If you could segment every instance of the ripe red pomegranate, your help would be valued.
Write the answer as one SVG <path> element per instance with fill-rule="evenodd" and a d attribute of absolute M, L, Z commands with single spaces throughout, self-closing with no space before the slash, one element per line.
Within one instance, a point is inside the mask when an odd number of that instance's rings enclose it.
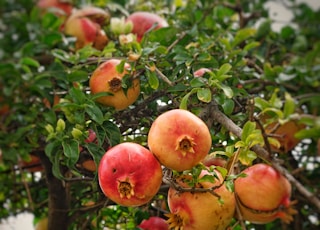
<path fill-rule="evenodd" d="M 167 222 L 163 218 L 155 216 L 153 216 L 146 220 L 143 220 L 138 227 L 143 230 L 169 230 L 169 226 Z"/>
<path fill-rule="evenodd" d="M 139 43 L 142 39 L 145 33 L 149 30 L 154 26 L 154 30 L 164 27 L 167 27 L 168 25 L 167 21 L 154 13 L 146 12 L 139 11 L 139 12 L 132 13 L 132 14 L 128 16 L 127 21 L 131 21 L 133 24 L 133 28 L 131 32 L 137 35 L 137 40 Z"/>
<path fill-rule="evenodd" d="M 247 176 L 243 178 L 237 178 L 234 183 L 235 187 L 235 192 L 238 199 L 242 219 L 247 220 L 253 223 L 264 224 L 273 221 L 278 218 L 287 223 L 293 220 L 292 215 L 297 212 L 291 207 L 292 202 L 290 202 L 291 190 L 291 186 L 288 180 L 281 174 L 269 165 L 260 163 L 261 164 L 256 164 L 247 168 L 243 171 Z"/>
<path fill-rule="evenodd" d="M 117 145 L 108 150 L 101 159 L 98 170 L 98 178 L 100 186 L 104 194 L 119 205 L 128 206 L 139 206 L 149 202 L 158 191 L 162 182 L 162 172 L 161 165 L 150 151 L 144 147 L 138 144 L 129 142 L 125 142 Z"/>
<path fill-rule="evenodd" d="M 208 175 L 212 176 L 216 175 L 215 182 L 203 181 L 196 184 L 196 188 L 208 188 L 218 187 L 212 191 L 220 197 L 220 199 L 215 195 L 210 192 L 180 192 L 171 187 L 169 188 L 168 195 L 168 203 L 170 212 L 167 216 L 169 217 L 168 221 L 170 229 L 196 230 L 205 229 L 225 230 L 230 223 L 234 215 L 235 209 L 235 200 L 234 193 L 228 190 L 224 184 L 222 176 L 218 171 L 210 172 L 206 170 L 203 170 L 198 178 L 203 178 L 203 176 Z M 184 188 L 190 188 L 186 181 L 188 175 L 178 178 L 177 183 Z"/>
<path fill-rule="evenodd" d="M 148 136 L 148 144 L 151 151 L 157 157 L 161 164 L 173 170 L 180 171 L 190 169 L 202 160 L 208 153 L 211 147 L 211 136 L 208 128 L 204 122 L 198 117 L 189 111 L 181 109 L 175 109 L 166 112 L 157 117 L 151 126 Z"/>
<path fill-rule="evenodd" d="M 136 101 L 140 93 L 140 82 L 139 78 L 135 78 L 132 82 L 131 86 L 127 88 L 126 93 L 122 87 L 122 81 L 123 77 L 127 74 L 130 67 L 129 63 L 125 63 L 124 68 L 125 70 L 121 73 L 118 72 L 116 67 L 121 63 L 121 60 L 115 59 L 110 59 L 99 66 L 93 73 L 90 79 L 89 86 L 90 84 L 91 93 L 94 94 L 105 92 L 112 94 L 113 95 L 100 97 L 96 100 L 100 103 L 104 105 L 113 107 L 117 110 L 123 110 Z"/>

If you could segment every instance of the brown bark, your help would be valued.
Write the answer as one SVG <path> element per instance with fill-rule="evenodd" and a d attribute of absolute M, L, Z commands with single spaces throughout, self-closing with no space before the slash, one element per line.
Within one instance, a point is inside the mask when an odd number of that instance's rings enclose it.
<path fill-rule="evenodd" d="M 48 190 L 49 197 L 48 226 L 48 230 L 57 230 L 55 229 L 63 230 L 67 230 L 68 228 L 69 215 L 68 214 L 69 209 L 68 190 L 64 184 L 64 181 L 57 178 L 53 175 L 52 170 L 52 164 L 48 158 L 43 153 L 40 158 L 42 162 L 45 167 L 45 171 L 46 179 Z"/>

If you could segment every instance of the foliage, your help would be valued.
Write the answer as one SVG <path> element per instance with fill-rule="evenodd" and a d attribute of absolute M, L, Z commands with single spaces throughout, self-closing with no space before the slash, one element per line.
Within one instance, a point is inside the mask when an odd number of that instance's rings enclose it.
<path fill-rule="evenodd" d="M 296 149 L 285 154 L 269 153 L 271 158 L 281 161 L 282 166 L 291 172 L 298 181 L 302 181 L 306 189 L 319 196 L 320 174 L 319 160 L 320 106 L 320 37 L 318 28 L 320 11 L 315 11 L 304 4 L 292 4 L 292 10 L 297 28 L 287 25 L 279 32 L 272 31 L 270 18 L 263 6 L 264 1 L 196 1 L 106 1 L 96 0 L 89 3 L 107 9 L 112 17 L 120 18 L 139 10 L 155 12 L 166 19 L 171 26 L 147 33 L 141 43 L 135 42 L 122 45 L 117 34 L 112 32 L 109 24 L 104 27 L 110 41 L 101 51 L 88 46 L 76 51 L 74 38 L 66 35 L 60 29 L 64 19 L 51 12 L 41 12 L 31 0 L 0 2 L 0 75 L 1 97 L 0 106 L 9 105 L 10 111 L 0 116 L 0 149 L 1 153 L 0 170 L 0 219 L 26 211 L 34 213 L 37 220 L 45 216 L 51 217 L 58 215 L 53 207 L 64 209 L 69 215 L 63 214 L 69 229 L 99 229 L 106 226 L 112 229 L 136 229 L 141 220 L 153 215 L 163 216 L 167 185 L 160 189 L 159 194 L 152 203 L 142 207 L 128 208 L 117 206 L 103 196 L 98 184 L 96 172 L 87 171 L 81 164 L 84 158 L 94 159 L 96 166 L 108 148 L 124 141 L 133 141 L 146 146 L 147 134 L 153 120 L 162 112 L 175 108 L 187 109 L 202 117 L 209 126 L 212 137 L 212 149 L 227 159 L 233 159 L 239 153 L 239 168 L 261 161 L 251 148 L 257 144 L 263 146 L 266 141 L 277 142 L 263 137 L 264 131 L 256 128 L 257 114 L 268 113 L 271 119 L 285 122 L 294 118 L 308 127 L 295 135 L 302 140 Z M 121 58 L 131 64 L 132 71 L 141 81 L 141 93 L 137 101 L 126 110 L 118 111 L 94 102 L 99 95 L 91 95 L 88 87 L 90 75 L 99 64 L 111 57 Z M 295 222 L 285 227 L 279 220 L 263 226 L 245 223 L 248 228 L 265 229 L 287 228 L 292 229 L 315 229 L 319 227 L 320 211 L 307 197 L 303 197 L 293 184 L 293 199 L 298 201 L 296 207 L 299 211 Z M 235 137 L 227 127 L 207 116 L 203 116 L 202 110 L 213 103 L 237 125 L 243 129 L 241 138 Z M 30 160 L 30 154 L 38 156 L 46 170 L 32 174 L 18 162 Z M 86 143 L 89 128 L 97 134 L 97 142 Z M 192 74 L 200 68 L 208 68 L 212 70 L 197 79 Z M 53 205 L 52 196 L 61 196 L 61 200 Z M 73 1 L 74 6 L 80 8 L 83 1 Z M 129 60 L 133 53 L 140 57 L 134 61 Z M 234 229 L 241 229 L 240 224 L 234 220 Z M 55 97 L 60 98 L 60 103 L 54 104 Z M 257 28 L 257 20 L 263 20 Z"/>

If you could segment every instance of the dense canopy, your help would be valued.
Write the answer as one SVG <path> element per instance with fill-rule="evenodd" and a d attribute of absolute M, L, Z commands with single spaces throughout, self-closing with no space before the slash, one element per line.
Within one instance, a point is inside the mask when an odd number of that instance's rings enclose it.
<path fill-rule="evenodd" d="M 222 185 L 236 197 L 235 212 L 228 225 L 232 229 L 318 229 L 320 225 L 320 41 L 320 10 L 293 0 L 282 2 L 293 15 L 292 23 L 283 25 L 278 31 L 272 30 L 273 20 L 264 0 L 227 1 L 213 0 L 122 1 L 102 0 L 83 1 L 33 0 L 0 1 L 0 221 L 10 216 L 25 212 L 34 213 L 34 224 L 48 217 L 48 229 L 139 229 L 138 225 L 148 217 L 157 216 L 167 220 L 172 208 L 167 205 L 168 187 L 177 189 L 181 194 L 190 192 L 198 194 L 210 192 L 218 197 L 213 187 L 208 188 L 200 183 L 211 183 L 216 176 L 198 178 L 207 163 L 211 174 L 217 169 L 224 179 Z M 109 199 L 101 190 L 98 177 L 99 162 L 107 150 L 123 142 L 135 142 L 148 149 L 148 135 L 150 127 L 159 115 L 174 109 L 188 110 L 202 120 L 210 130 L 211 146 L 208 156 L 216 160 L 211 164 L 204 160 L 192 168 L 181 172 L 170 169 L 162 165 L 163 181 L 157 193 L 147 204 L 133 207 L 122 206 Z M 260 224 L 242 218 L 239 201 L 233 182 L 239 177 L 243 178 L 242 170 L 260 163 L 268 164 L 288 181 L 291 187 L 290 203 L 280 203 L 272 210 L 250 210 L 261 215 L 277 214 L 279 218 Z M 174 150 L 183 149 L 183 155 L 196 154 L 197 138 L 186 132 Z M 94 83 L 99 90 L 92 92 L 91 77 L 100 65 L 112 59 L 118 60 L 116 65 L 103 68 L 96 74 L 102 76 L 107 70 L 111 80 L 103 77 Z M 191 182 L 184 189 L 176 183 L 182 178 L 191 178 Z M 142 18 L 126 20 L 134 12 L 147 12 Z M 272 199 L 279 193 L 266 193 L 265 200 Z M 293 214 L 293 218 L 282 218 L 281 212 Z M 174 130 L 172 136 L 160 136 L 155 138 L 177 138 Z M 108 84 L 109 90 L 104 90 L 103 84 Z M 264 189 L 263 185 L 257 184 L 256 188 Z M 109 103 L 110 98 L 116 98 L 115 102 Z"/>

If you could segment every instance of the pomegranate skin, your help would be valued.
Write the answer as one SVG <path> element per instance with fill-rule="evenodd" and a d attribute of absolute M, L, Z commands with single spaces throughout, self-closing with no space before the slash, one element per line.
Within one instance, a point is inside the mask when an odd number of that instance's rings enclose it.
<path fill-rule="evenodd" d="M 80 49 L 87 45 L 91 45 L 97 49 L 102 50 L 107 43 L 108 43 L 108 39 L 102 27 L 109 19 L 109 15 L 107 12 L 100 8 L 88 6 L 81 9 L 74 11 L 66 21 L 63 27 L 63 30 L 65 34 L 72 36 L 76 38 L 76 49 Z"/>
<path fill-rule="evenodd" d="M 205 230 L 225 230 L 230 223 L 234 215 L 235 209 L 235 200 L 234 193 L 228 190 L 224 184 L 212 191 L 220 196 L 221 200 L 216 196 L 209 192 L 180 192 L 171 187 L 169 188 L 168 195 L 168 203 L 170 211 L 168 223 L 171 229 L 196 230 L 204 229 Z M 218 177 L 214 183 L 210 182 L 200 182 L 197 187 L 206 188 L 210 188 L 214 186 L 219 186 L 223 181 L 221 174 L 217 171 L 215 171 Z M 204 169 L 200 175 L 200 178 L 205 175 L 212 174 L 205 170 Z M 184 188 L 190 187 L 180 181 L 177 183 Z"/>
<path fill-rule="evenodd" d="M 128 16 L 127 21 L 131 21 L 133 25 L 133 28 L 131 32 L 137 36 L 137 40 L 139 43 L 142 39 L 145 33 L 150 29 L 156 24 L 157 24 L 153 29 L 155 30 L 163 27 L 167 27 L 169 25 L 168 24 L 165 19 L 164 19 L 157 15 L 153 13 L 148 12 L 138 11 Z"/>
<path fill-rule="evenodd" d="M 198 117 L 189 111 L 181 109 L 175 109 L 166 112 L 157 117 L 151 126 L 148 136 L 148 144 L 151 151 L 164 166 L 177 171 L 181 171 L 190 169 L 202 160 L 208 153 L 211 147 L 211 136 L 208 128 L 204 122 Z"/>
<path fill-rule="evenodd" d="M 238 201 L 242 219 L 258 224 L 263 224 L 271 222 L 278 218 L 282 219 L 282 220 L 287 223 L 293 220 L 292 216 L 296 211 L 291 208 L 290 195 L 291 197 L 291 186 L 288 180 L 272 167 L 266 164 L 259 163 L 249 167 L 242 171 L 248 176 L 241 178 L 237 178 L 234 183 L 235 187 L 235 191 Z"/>
<path fill-rule="evenodd" d="M 168 224 L 163 218 L 155 216 L 153 216 L 146 220 L 143 220 L 138 227 L 143 230 L 169 230 L 169 226 Z"/>
<path fill-rule="evenodd" d="M 122 78 L 128 73 L 127 71 L 130 67 L 129 63 L 125 63 L 125 71 L 121 73 L 117 72 L 116 65 L 120 64 L 121 60 L 115 59 L 111 59 L 98 66 L 98 67 L 93 73 L 91 77 L 89 82 L 91 93 L 95 94 L 103 92 L 108 92 L 114 94 L 109 96 L 105 96 L 97 98 L 98 102 L 104 105 L 113 107 L 117 110 L 121 110 L 125 109 L 136 101 L 139 96 L 140 92 L 140 82 L 139 78 L 135 78 L 132 82 L 131 88 L 130 86 L 125 93 L 121 86 Z"/>
<path fill-rule="evenodd" d="M 125 142 L 117 145 L 108 150 L 101 159 L 98 170 L 98 178 L 100 187 L 105 195 L 116 203 L 123 206 L 139 206 L 148 203 L 158 191 L 162 182 L 162 172 L 161 165 L 149 150 L 138 144 L 129 142 Z"/>

